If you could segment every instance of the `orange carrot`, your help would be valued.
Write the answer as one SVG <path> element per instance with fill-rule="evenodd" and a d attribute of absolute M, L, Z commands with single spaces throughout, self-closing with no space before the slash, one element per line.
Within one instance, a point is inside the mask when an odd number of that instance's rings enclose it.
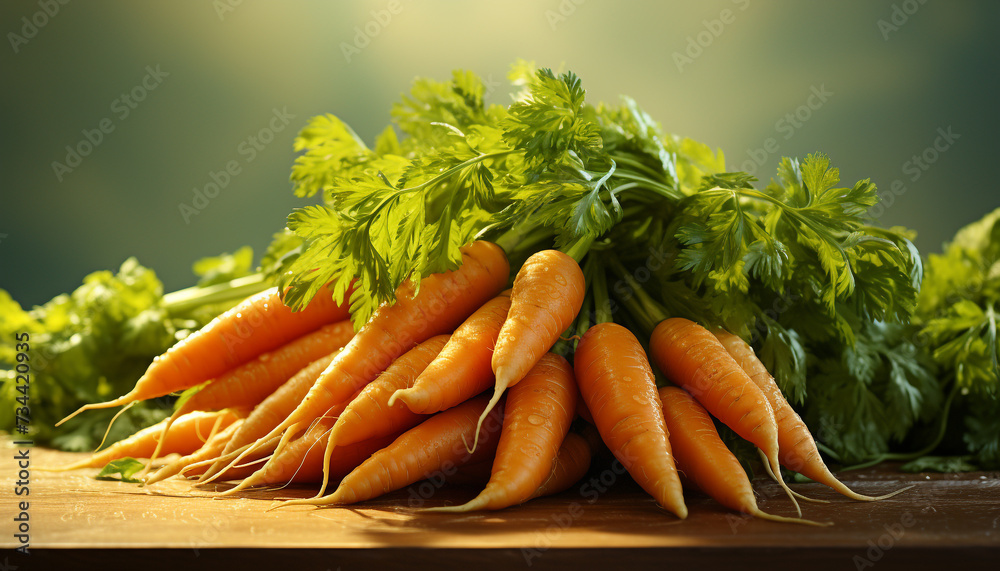
<path fill-rule="evenodd" d="M 657 364 L 670 380 L 685 389 L 713 415 L 736 432 L 741 437 L 758 447 L 778 482 L 789 496 L 801 516 L 801 512 L 793 494 L 781 477 L 778 456 L 779 447 L 778 434 L 773 411 L 766 397 L 714 336 L 702 326 L 683 318 L 670 318 L 659 323 L 654 330 L 650 342 L 650 350 Z"/>
<path fill-rule="evenodd" d="M 110 401 L 85 405 L 57 423 L 58 426 L 83 411 L 117 406 L 157 397 L 190 388 L 210 379 L 217 377 L 265 352 L 270 351 L 326 324 L 341 321 L 349 317 L 348 305 L 335 303 L 330 292 L 324 286 L 303 311 L 293 312 L 283 304 L 276 287 L 252 296 L 219 316 L 201 329 L 176 344 L 165 353 L 155 359 L 130 392 Z"/>
<path fill-rule="evenodd" d="M 522 266 L 513 282 L 510 311 L 500 332 L 492 358 L 491 365 L 496 377 L 496 396 L 520 381 L 543 355 L 554 345 L 561 335 L 572 323 L 581 309 L 585 291 L 584 275 L 577 262 L 571 257 L 557 250 L 543 250 L 531 255 Z"/>
<path fill-rule="evenodd" d="M 884 495 L 875 497 L 860 494 L 851 490 L 833 475 L 823 461 L 816 444 L 806 425 L 783 396 L 774 379 L 754 353 L 753 349 L 738 336 L 722 330 L 716 330 L 714 334 L 734 359 L 763 393 L 772 407 L 777 425 L 780 463 L 787 468 L 825 485 L 852 499 L 870 501 L 885 499 L 908 489 L 906 488 Z"/>
<path fill-rule="evenodd" d="M 294 441 L 294 437 L 298 434 L 297 425 L 293 425 L 293 429 L 267 439 L 262 442 L 256 441 L 257 447 L 249 450 L 249 444 L 235 450 L 218 458 L 218 462 L 213 463 L 213 466 L 222 466 L 217 471 L 199 478 L 199 484 L 207 484 L 216 480 L 230 480 L 245 476 L 239 476 L 246 473 L 239 468 L 251 467 L 269 456 L 273 457 L 278 455 L 287 444 Z M 359 395 L 360 391 L 349 399 L 330 407 L 325 413 L 302 428 L 307 431 L 316 425 L 329 419 L 330 425 L 336 420 L 350 402 Z M 264 470 L 257 467 L 250 471 Z M 323 437 L 327 435 L 329 431 L 325 431 Z M 241 460 L 243 465 L 238 465 Z"/>
<path fill-rule="evenodd" d="M 535 491 L 529 499 L 556 494 L 566 490 L 582 479 L 590 467 L 593 451 L 586 439 L 578 434 L 574 433 L 568 433 L 560 448 L 554 461 L 552 471 L 546 480 Z"/>
<path fill-rule="evenodd" d="M 389 404 L 392 396 L 398 390 L 409 388 L 446 345 L 450 336 L 438 335 L 422 343 L 397 359 L 375 380 L 366 386 L 357 397 L 350 402 L 333 426 L 329 438 L 329 447 L 340 446 L 409 429 L 427 418 L 423 415 L 414 413 L 402 403 Z"/>
<path fill-rule="evenodd" d="M 222 430 L 218 431 L 197 450 L 162 467 L 143 481 L 143 485 L 150 485 L 175 475 L 184 473 L 188 467 L 216 457 L 221 454 L 226 444 L 245 421 L 245 419 L 238 419 Z"/>
<path fill-rule="evenodd" d="M 353 326 L 349 319 L 323 327 L 292 341 L 273 351 L 264 353 L 255 359 L 241 365 L 212 381 L 185 401 L 176 409 L 163 428 L 164 434 L 168 432 L 173 421 L 180 416 L 196 410 L 218 410 L 222 408 L 242 406 L 254 406 L 258 404 L 309 363 L 343 347 L 354 335 Z M 159 452 L 158 448 L 149 460 L 155 460 Z"/>
<path fill-rule="evenodd" d="M 529 499 L 556 494 L 566 490 L 581 479 L 589 469 L 593 452 L 585 438 L 575 433 L 568 433 L 560 448 L 554 461 L 552 469 L 546 480 L 535 490 Z M 464 466 L 447 478 L 448 484 L 485 486 L 490 479 L 493 460 L 488 460 Z"/>
<path fill-rule="evenodd" d="M 466 504 L 431 509 L 433 511 L 460 512 L 484 509 L 495 510 L 526 502 L 551 474 L 554 462 L 576 412 L 577 390 L 571 366 L 563 357 L 547 352 L 521 381 L 508 391 L 502 430 L 490 479 L 482 493 Z"/>
<path fill-rule="evenodd" d="M 402 403 L 390 404 L 393 395 L 397 390 L 409 388 L 425 368 L 438 355 L 449 339 L 450 335 L 439 335 L 424 342 L 409 351 L 396 360 L 375 380 L 370 383 L 348 404 L 331 430 L 324 455 L 328 464 L 336 447 L 407 430 L 425 420 L 426 416 L 412 412 Z M 323 495 L 329 482 L 324 478 L 316 497 Z"/>
<path fill-rule="evenodd" d="M 494 381 L 490 360 L 497 337 L 510 307 L 509 289 L 484 304 L 458 327 L 438 355 L 417 378 L 410 387 L 396 391 L 389 400 L 390 406 L 398 400 L 402 400 L 411 411 L 421 414 L 429 414 L 450 408 L 487 389 Z"/>
<path fill-rule="evenodd" d="M 200 448 L 213 432 L 226 427 L 235 421 L 239 416 L 234 412 L 229 410 L 218 412 L 193 412 L 178 419 L 174 426 L 174 430 L 167 434 L 162 449 L 165 453 L 189 454 Z M 88 458 L 69 465 L 51 470 L 58 471 L 89 467 L 100 467 L 111 461 L 125 457 L 148 458 L 157 447 L 166 420 L 137 432 L 128 438 L 118 442 L 103 450 L 93 454 Z"/>
<path fill-rule="evenodd" d="M 688 515 L 673 457 L 652 371 L 641 344 L 628 329 L 613 323 L 600 323 L 590 328 L 581 339 L 576 349 L 574 367 L 579 388 L 601 436 L 612 452 L 640 486 L 653 496 L 658 503 L 682 519 Z"/>
<path fill-rule="evenodd" d="M 344 478 L 335 492 L 322 498 L 286 501 L 283 505 L 307 504 L 312 505 L 349 504 L 367 500 L 441 473 L 453 472 L 457 467 L 474 461 L 474 455 L 466 451 L 466 443 L 474 437 L 478 418 L 489 400 L 482 395 L 431 417 L 403 434 L 388 446 L 378 451 Z M 498 441 L 503 407 L 497 407 L 480 430 L 483 446 L 475 454 L 482 455 L 487 448 L 495 448 Z"/>
<path fill-rule="evenodd" d="M 229 457 L 235 451 L 251 444 L 267 434 L 291 413 L 302 400 L 316 380 L 337 354 L 338 350 L 312 362 L 297 373 L 257 406 L 227 444 L 217 460 L 204 471 L 200 480 L 206 480 L 226 466 L 220 458 Z"/>
<path fill-rule="evenodd" d="M 418 292 L 413 281 L 406 281 L 396 292 L 396 304 L 381 306 L 321 375 L 299 406 L 280 424 L 258 442 L 262 442 L 281 433 L 293 425 L 310 422 L 331 406 L 343 401 L 370 382 L 389 366 L 391 362 L 417 344 L 436 335 L 449 332 L 480 306 L 504 288 L 509 274 L 509 264 L 500 246 L 487 242 L 479 241 L 463 247 L 463 263 L 457 270 L 422 278 Z"/>
<path fill-rule="evenodd" d="M 279 484 L 320 482 L 324 476 L 324 442 L 336 419 L 335 417 L 324 417 L 307 430 L 303 435 L 290 442 L 281 451 L 274 454 L 261 469 L 239 468 L 231 470 L 225 479 L 242 479 L 238 486 L 221 495 L 228 495 L 252 487 Z M 326 476 L 336 479 L 341 478 L 359 465 L 374 453 L 390 444 L 400 434 L 396 433 L 372 438 L 339 447 L 326 462 Z"/>
<path fill-rule="evenodd" d="M 592 416 L 584 400 L 580 399 L 578 401 L 576 414 L 585 421 L 593 426 L 594 421 Z"/>
<path fill-rule="evenodd" d="M 822 525 L 811 521 L 768 514 L 760 510 L 756 502 L 751 484 L 739 462 L 722 441 L 708 412 L 684 390 L 676 387 L 663 387 L 659 391 L 664 417 L 669 431 L 671 444 L 678 468 L 699 488 L 725 507 L 760 518 L 775 521 Z"/>
<path fill-rule="evenodd" d="M 585 289 L 584 275 L 577 262 L 571 257 L 557 250 L 543 250 L 530 256 L 518 272 L 513 284 L 510 309 L 497 338 L 490 364 L 496 378 L 493 397 L 483 416 L 489 413 L 505 390 L 519 382 L 538 361 L 554 344 L 575 319 L 582 306 Z"/>

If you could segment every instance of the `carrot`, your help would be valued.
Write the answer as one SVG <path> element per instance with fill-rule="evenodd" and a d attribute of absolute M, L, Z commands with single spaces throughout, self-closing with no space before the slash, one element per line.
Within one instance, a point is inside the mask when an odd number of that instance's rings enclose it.
<path fill-rule="evenodd" d="M 328 464 L 336 447 L 399 432 L 411 428 L 426 419 L 425 415 L 414 413 L 402 403 L 389 405 L 396 390 L 409 388 L 420 374 L 439 353 L 449 339 L 449 335 L 440 335 L 427 340 L 398 358 L 375 380 L 366 386 L 345 408 L 330 432 L 324 456 Z M 328 481 L 324 478 L 317 497 L 325 492 Z"/>
<path fill-rule="evenodd" d="M 554 344 L 575 319 L 582 306 L 585 290 L 584 275 L 575 259 L 557 250 L 543 250 L 531 255 L 518 272 L 513 284 L 510 309 L 497 338 L 490 365 L 496 378 L 492 401 L 483 414 L 484 419 L 507 388 L 519 382 Z"/>
<path fill-rule="evenodd" d="M 463 505 L 434 508 L 431 511 L 452 512 L 463 512 L 483 509 L 496 510 L 526 502 L 551 474 L 555 459 L 576 412 L 577 390 L 571 366 L 563 357 L 547 352 L 521 381 L 508 391 L 502 430 L 490 479 L 485 488 L 477 497 Z"/>
<path fill-rule="evenodd" d="M 659 323 L 653 331 L 650 342 L 650 350 L 657 364 L 671 381 L 685 389 L 715 417 L 731 428 L 740 436 L 758 447 L 778 482 L 789 496 L 801 517 L 801 511 L 793 494 L 781 477 L 778 456 L 779 446 L 777 428 L 773 411 L 766 397 L 714 336 L 702 326 L 683 318 L 669 318 Z"/>
<path fill-rule="evenodd" d="M 453 271 L 427 276 L 420 281 L 419 288 L 411 281 L 406 282 L 396 291 L 396 304 L 381 306 L 321 375 L 299 406 L 281 423 L 257 442 L 262 442 L 297 424 L 309 422 L 331 406 L 343 401 L 371 381 L 397 358 L 415 345 L 433 336 L 451 331 L 476 309 L 503 289 L 509 276 L 509 264 L 502 249 L 493 243 L 478 241 L 462 248 L 463 264 Z"/>
<path fill-rule="evenodd" d="M 201 412 L 193 412 L 178 419 L 172 432 L 167 434 L 162 449 L 165 453 L 189 454 L 197 450 L 212 434 L 214 430 L 222 429 L 231 424 L 238 418 L 237 414 L 229 410 L 209 413 Z M 141 430 L 126 439 L 120 441 L 101 451 L 94 453 L 88 458 L 75 463 L 50 470 L 59 471 L 90 467 L 100 467 L 111 461 L 127 457 L 148 458 L 157 447 L 162 434 L 162 429 L 167 419 Z"/>
<path fill-rule="evenodd" d="M 684 519 L 687 515 L 680 482 L 671 451 L 668 435 L 657 393 L 653 373 L 641 344 L 628 329 L 613 323 L 600 323 L 592 327 L 583 335 L 576 349 L 574 367 L 579 388 L 603 441 L 641 487 L 653 496 L 658 504 Z"/>
<path fill-rule="evenodd" d="M 203 475 L 199 480 L 199 484 L 207 484 L 215 480 L 228 480 L 244 477 L 246 472 L 239 469 L 250 466 L 264 460 L 269 456 L 275 456 L 281 453 L 286 444 L 293 441 L 298 432 L 293 424 L 293 429 L 267 439 L 253 450 L 249 449 L 250 443 L 221 456 L 213 466 L 221 466 L 221 468 L 210 475 Z M 317 424 L 328 419 L 336 420 L 346 407 L 360 392 L 360 391 L 349 399 L 330 407 L 324 414 L 310 422 L 303 429 L 307 431 Z M 241 465 L 236 465 L 241 461 L 245 463 Z"/>
<path fill-rule="evenodd" d="M 773 377 L 755 354 L 752 348 L 738 336 L 722 330 L 718 330 L 713 332 L 728 352 L 764 394 L 773 409 L 778 432 L 779 458 L 780 463 L 787 468 L 825 485 L 846 496 L 857 500 L 872 501 L 889 498 L 909 488 L 905 488 L 880 496 L 868 496 L 852 491 L 832 474 L 821 458 L 818 448 L 806 425 L 783 396 Z"/>
<path fill-rule="evenodd" d="M 751 484 L 739 462 L 722 441 L 708 412 L 684 390 L 676 387 L 664 387 L 659 390 L 663 413 L 670 435 L 671 444 L 678 468 L 700 489 L 725 507 L 763 519 L 812 525 L 824 525 L 812 521 L 769 514 L 760 510 L 756 502 Z"/>
<path fill-rule="evenodd" d="M 535 491 L 529 499 L 556 494 L 564 491 L 582 479 L 590 467 L 593 451 L 586 439 L 578 434 L 572 432 L 567 434 L 561 446 L 553 463 L 552 471 L 548 477 Z"/>
<path fill-rule="evenodd" d="M 401 403 L 397 405 L 388 405 L 392 394 L 397 390 L 412 386 L 414 380 L 438 354 L 449 338 L 449 335 L 440 335 L 427 340 L 398 358 L 381 374 L 354 397 L 349 400 L 330 431 L 325 447 L 324 462 L 329 465 L 336 447 L 403 431 L 412 427 L 424 420 L 426 416 L 414 413 Z M 322 496 L 327 487 L 328 479 L 324 477 L 316 497 Z"/>
<path fill-rule="evenodd" d="M 224 429 L 219 431 L 205 442 L 199 449 L 164 466 L 143 481 L 143 485 L 150 485 L 175 475 L 184 473 L 186 468 L 203 461 L 217 457 L 222 451 L 226 444 L 245 421 L 245 419 L 238 419 Z"/>
<path fill-rule="evenodd" d="M 580 399 L 578 401 L 576 414 L 585 421 L 593 426 L 594 421 L 592 416 L 584 400 Z"/>
<path fill-rule="evenodd" d="M 335 303 L 331 293 L 324 286 L 303 311 L 294 312 L 282 303 L 278 288 L 272 288 L 250 297 L 217 317 L 201 329 L 175 344 L 164 354 L 156 357 L 129 393 L 107 402 L 87 404 L 58 422 L 56 427 L 85 410 L 108 408 L 162 396 L 190 388 L 210 379 L 217 377 L 265 352 L 270 351 L 326 324 L 341 321 L 349 317 L 348 305 Z"/>
<path fill-rule="evenodd" d="M 253 443 L 268 433 L 293 411 L 302 400 L 318 377 L 326 368 L 340 350 L 338 350 L 314 361 L 302 369 L 258 405 L 226 445 L 219 457 L 202 475 L 201 480 L 206 480 L 226 466 L 221 459 L 228 456 L 235 451 Z"/>
<path fill-rule="evenodd" d="M 494 381 L 490 360 L 501 328 L 508 314 L 511 302 L 508 290 L 484 304 L 458 327 L 438 355 L 417 378 L 410 387 L 398 390 L 389 399 L 390 407 L 398 400 L 402 400 L 411 411 L 421 414 L 429 414 L 450 408 L 487 389 Z"/>
<path fill-rule="evenodd" d="M 529 371 L 556 342 L 560 336 L 572 323 L 581 309 L 585 291 L 584 275 L 577 262 L 572 257 L 557 250 L 542 250 L 530 256 L 518 272 L 513 283 L 510 310 L 501 330 L 492 357 L 491 366 L 496 378 L 495 399 L 507 388 L 513 386 L 527 375 Z"/>
<path fill-rule="evenodd" d="M 593 452 L 585 438 L 575 433 L 568 433 L 560 448 L 554 460 L 551 472 L 546 479 L 533 493 L 529 499 L 556 494 L 566 490 L 581 479 L 589 469 Z M 448 484 L 485 486 L 490 478 L 492 470 L 492 460 L 487 460 L 463 466 L 452 475 L 447 478 Z"/>
<path fill-rule="evenodd" d="M 326 476 L 339 479 L 355 468 L 374 453 L 390 444 L 399 434 L 389 434 L 338 447 L 333 455 L 324 462 L 324 449 L 322 445 L 335 422 L 336 417 L 325 417 L 312 426 L 301 436 L 290 442 L 280 451 L 271 456 L 261 469 L 255 470 L 251 468 L 235 469 L 229 472 L 226 479 L 242 479 L 239 485 L 219 495 L 228 495 L 251 487 L 278 484 L 319 482 Z M 328 467 L 324 474 L 324 464 Z"/>
<path fill-rule="evenodd" d="M 367 500 L 398 489 L 442 472 L 446 474 L 462 465 L 475 462 L 475 455 L 481 455 L 490 447 L 495 451 L 503 408 L 498 406 L 490 416 L 491 421 L 480 429 L 484 445 L 472 455 L 465 449 L 466 442 L 474 436 L 479 415 L 489 400 L 482 395 L 433 416 L 406 432 L 386 447 L 376 452 L 367 460 L 344 477 L 336 491 L 322 498 L 286 501 L 283 505 L 307 504 L 312 505 L 349 504 Z"/>
<path fill-rule="evenodd" d="M 311 362 L 343 346 L 354 336 L 353 325 L 349 319 L 323 327 L 292 341 L 273 351 L 264 353 L 255 359 L 241 365 L 212 381 L 181 404 L 168 419 L 162 431 L 166 434 L 174 420 L 180 416 L 196 410 L 216 410 L 229 407 L 257 405 L 286 381 Z M 151 462 L 158 456 L 158 448 L 150 458 Z"/>
<path fill-rule="evenodd" d="M 350 402 L 333 426 L 329 439 L 329 447 L 340 446 L 411 428 L 427 418 L 423 415 L 415 413 L 402 403 L 389 404 L 397 391 L 411 387 L 420 375 L 439 354 L 450 338 L 448 335 L 440 335 L 427 340 L 403 355 L 394 362 L 375 380 L 366 386 L 357 397 Z"/>

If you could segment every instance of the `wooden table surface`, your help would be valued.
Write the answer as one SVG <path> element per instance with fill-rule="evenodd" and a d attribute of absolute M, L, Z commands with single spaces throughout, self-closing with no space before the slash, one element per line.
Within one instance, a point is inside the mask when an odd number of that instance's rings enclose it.
<path fill-rule="evenodd" d="M 918 569 L 960 563 L 963 569 L 1000 567 L 1000 473 L 904 475 L 884 468 L 844 474 L 845 483 L 861 493 L 882 494 L 913 483 L 914 488 L 894 498 L 874 503 L 850 501 L 817 484 L 794 484 L 796 491 L 830 503 L 803 505 L 805 518 L 835 523 L 824 528 L 769 522 L 729 512 L 701 494 L 687 493 L 690 515 L 684 522 L 661 509 L 629 479 L 606 465 L 595 467 L 586 480 L 562 494 L 498 512 L 461 515 L 419 513 L 415 508 L 463 501 L 476 494 L 472 488 L 437 488 L 427 482 L 351 508 L 291 507 L 270 511 L 276 497 L 306 497 L 313 491 L 305 487 L 222 498 L 175 478 L 145 489 L 133 484 L 94 480 L 97 469 L 58 473 L 30 471 L 30 557 L 8 551 L 9 563 L 27 570 L 64 563 L 98 566 L 110 557 L 137 556 L 143 569 L 176 568 L 178 564 L 210 567 L 237 561 L 252 565 L 267 562 L 293 569 L 354 569 L 395 564 L 410 569 L 476 566 L 477 570 L 489 568 L 665 568 L 669 561 L 672 565 L 707 567 L 774 568 L 775 563 L 808 565 L 802 569 Z M 760 508 L 776 514 L 795 515 L 790 503 L 773 482 L 755 480 Z M 0 498 L 5 513 L 19 511 L 11 475 L 16 472 L 11 444 L 6 442 L 0 467 L 4 482 Z M 36 448 L 30 451 L 32 467 L 59 465 L 79 456 Z M 16 547 L 11 517 L 4 517 L 3 548 Z"/>

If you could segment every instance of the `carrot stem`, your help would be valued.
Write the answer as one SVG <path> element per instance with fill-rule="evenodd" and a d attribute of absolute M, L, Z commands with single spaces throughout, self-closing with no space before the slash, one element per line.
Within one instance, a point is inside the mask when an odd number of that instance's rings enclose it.
<path fill-rule="evenodd" d="M 585 235 L 574 242 L 570 247 L 563 250 L 564 253 L 571 257 L 579 263 L 588 253 L 594 241 L 595 237 L 590 235 Z"/>
<path fill-rule="evenodd" d="M 587 263 L 590 270 L 590 281 L 593 292 L 593 298 L 595 309 L 594 320 L 594 324 L 610 322 L 614 321 L 611 310 L 610 297 L 608 290 L 605 267 L 599 261 L 596 256 L 588 256 Z"/>
<path fill-rule="evenodd" d="M 886 461 L 909 461 L 930 454 L 942 441 L 946 432 L 949 414 L 953 400 L 958 391 L 958 385 L 956 382 L 949 393 L 943 406 L 943 411 L 940 422 L 940 427 L 936 436 L 933 441 L 923 448 L 917 451 L 902 453 L 885 453 L 865 462 L 842 468 L 839 472 L 843 472 L 857 470 L 871 467 Z"/>
<path fill-rule="evenodd" d="M 172 316 L 181 315 L 203 306 L 240 301 L 252 295 L 267 289 L 270 285 L 265 279 L 265 275 L 257 273 L 239 278 L 223 283 L 210 286 L 194 286 L 165 294 L 162 299 L 163 308 Z"/>

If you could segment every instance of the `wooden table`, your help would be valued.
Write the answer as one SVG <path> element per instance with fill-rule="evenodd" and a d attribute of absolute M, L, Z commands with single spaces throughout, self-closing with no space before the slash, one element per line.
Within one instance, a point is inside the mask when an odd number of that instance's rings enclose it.
<path fill-rule="evenodd" d="M 308 487 L 219 498 L 184 481 L 169 480 L 147 489 L 131 484 L 95 480 L 96 469 L 59 473 L 37 471 L 36 467 L 65 463 L 79 456 L 35 448 L 30 451 L 30 557 L 6 550 L 8 569 L 58 569 L 67 564 L 96 566 L 113 558 L 137 569 L 174 569 L 184 565 L 217 569 L 256 568 L 353 570 L 389 567 L 484 570 L 488 568 L 631 569 L 741 568 L 862 569 L 985 568 L 1000 569 L 1000 473 L 908 475 L 882 469 L 845 474 L 845 483 L 861 493 L 881 494 L 911 483 L 916 487 L 892 499 L 871 503 L 848 501 L 818 484 L 794 484 L 796 491 L 831 503 L 803 505 L 805 517 L 836 524 L 825 529 L 769 522 L 731 513 L 698 493 L 687 494 L 690 516 L 683 521 L 660 509 L 629 478 L 615 473 L 610 464 L 596 465 L 589 478 L 563 494 L 498 512 L 463 515 L 421 514 L 413 508 L 464 501 L 476 493 L 470 488 L 438 488 L 427 482 L 350 509 L 295 506 L 267 512 L 275 497 L 303 497 L 313 493 Z M 0 465 L 4 481 L 0 499 L 5 514 L 20 512 L 11 476 L 16 470 L 15 451 L 7 441 Z M 761 480 L 754 481 L 762 510 L 794 516 L 790 503 L 775 484 Z M 11 517 L 4 516 L 3 547 L 16 547 Z"/>

